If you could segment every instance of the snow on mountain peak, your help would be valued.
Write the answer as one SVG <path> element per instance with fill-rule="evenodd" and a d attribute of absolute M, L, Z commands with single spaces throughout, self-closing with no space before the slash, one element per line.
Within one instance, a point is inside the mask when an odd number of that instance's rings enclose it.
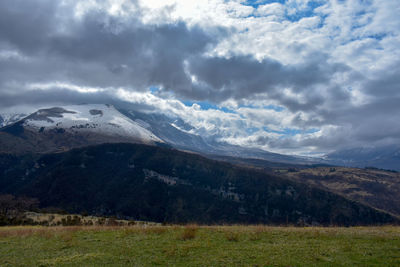
<path fill-rule="evenodd" d="M 22 119 L 22 118 L 26 117 L 26 114 L 20 113 L 3 113 L 1 114 L 0 115 L 0 128 L 11 124 Z"/>
<path fill-rule="evenodd" d="M 51 129 L 60 128 L 70 132 L 88 132 L 97 133 L 105 135 L 116 136 L 127 138 L 138 139 L 144 142 L 164 142 L 151 132 L 138 123 L 130 119 L 122 114 L 111 105 L 103 104 L 86 104 L 84 105 L 73 105 L 60 107 L 56 107 L 45 109 L 41 109 L 24 119 L 24 126 L 38 129 L 40 131 L 45 131 Z"/>

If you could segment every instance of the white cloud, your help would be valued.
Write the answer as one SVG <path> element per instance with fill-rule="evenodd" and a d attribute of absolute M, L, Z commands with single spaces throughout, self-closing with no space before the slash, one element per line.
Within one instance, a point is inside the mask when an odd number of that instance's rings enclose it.
<path fill-rule="evenodd" d="M 50 83 L 35 83 L 29 84 L 25 87 L 29 90 L 53 90 L 60 89 L 64 90 L 65 89 L 78 92 L 81 93 L 96 93 L 103 92 L 107 90 L 107 88 L 92 87 L 82 86 L 71 84 L 63 82 L 52 82 Z"/>

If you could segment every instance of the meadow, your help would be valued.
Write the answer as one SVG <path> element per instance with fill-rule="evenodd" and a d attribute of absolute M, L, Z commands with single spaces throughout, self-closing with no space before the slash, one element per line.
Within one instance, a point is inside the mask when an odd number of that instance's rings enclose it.
<path fill-rule="evenodd" d="M 400 227 L 391 226 L 373 227 L 351 227 L 347 228 L 331 227 L 305 227 L 235 226 L 199 226 L 195 225 L 177 226 L 136 225 L 132 226 L 56 226 L 52 227 L 36 226 L 0 227 L 0 266 L 165 266 L 326 266 L 400 266 Z"/>

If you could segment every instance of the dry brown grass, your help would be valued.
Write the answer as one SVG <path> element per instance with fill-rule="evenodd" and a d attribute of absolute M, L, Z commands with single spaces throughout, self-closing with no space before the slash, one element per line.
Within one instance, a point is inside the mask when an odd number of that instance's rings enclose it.
<path fill-rule="evenodd" d="M 155 234 L 160 235 L 166 232 L 168 228 L 167 227 L 159 226 L 154 226 L 150 227 L 144 227 L 141 229 L 141 233 L 142 232 L 146 234 Z"/>
<path fill-rule="evenodd" d="M 199 227 L 196 225 L 189 225 L 185 226 L 183 231 L 180 237 L 180 239 L 184 241 L 194 239 L 196 237 L 196 233 L 197 233 Z"/>
<path fill-rule="evenodd" d="M 74 232 L 81 231 L 106 231 L 119 230 L 123 228 L 118 226 L 50 226 L 52 227 L 44 226 L 14 226 L 12 227 L 0 227 L 0 237 L 27 237 L 37 235 L 35 236 L 48 237 L 61 236 L 67 233 L 73 234 Z"/>
<path fill-rule="evenodd" d="M 254 226 L 254 230 L 253 228 L 252 230 L 249 234 L 249 239 L 252 241 L 257 241 L 261 239 L 261 235 L 266 231 L 266 228 L 262 226 Z"/>
<path fill-rule="evenodd" d="M 50 238 L 56 236 L 60 237 L 64 235 L 72 235 L 77 232 L 88 231 L 94 232 L 115 231 L 122 231 L 127 234 L 156 234 L 160 235 L 168 231 L 175 232 L 180 232 L 180 239 L 187 240 L 195 238 L 199 229 L 206 229 L 211 232 L 221 233 L 225 235 L 226 239 L 230 241 L 238 241 L 241 234 L 248 235 L 256 240 L 261 235 L 268 232 L 291 233 L 308 233 L 316 236 L 342 234 L 354 236 L 365 234 L 372 236 L 393 237 L 400 238 L 400 227 L 396 226 L 358 227 L 351 227 L 347 228 L 337 227 L 292 227 L 276 226 L 254 225 L 212 226 L 203 226 L 193 225 L 179 226 L 175 225 L 169 226 L 159 226 L 136 225 L 132 226 L 20 226 L 0 227 L 0 238 L 13 237 L 22 237 L 37 236 Z"/>
<path fill-rule="evenodd" d="M 239 233 L 231 231 L 229 231 L 225 233 L 225 238 L 229 241 L 234 242 L 238 242 L 239 240 Z"/>
<path fill-rule="evenodd" d="M 71 229 L 68 227 L 35 227 L 6 227 L 0 230 L 0 237 L 22 237 L 37 236 L 50 238 L 62 232 L 70 231 L 75 229 Z"/>

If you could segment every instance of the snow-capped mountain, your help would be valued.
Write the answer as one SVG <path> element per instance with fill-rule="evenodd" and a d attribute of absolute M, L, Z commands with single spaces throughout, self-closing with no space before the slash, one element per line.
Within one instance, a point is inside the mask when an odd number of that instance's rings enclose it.
<path fill-rule="evenodd" d="M 39 131 L 48 131 L 56 129 L 63 129 L 66 131 L 73 133 L 85 132 L 90 133 L 98 133 L 115 137 L 138 139 L 144 143 L 163 142 L 163 141 L 137 122 L 133 121 L 122 114 L 111 105 L 95 104 L 90 105 L 76 105 L 50 108 L 48 109 L 42 109 L 30 115 L 23 120 L 23 127 L 34 128 Z"/>
<path fill-rule="evenodd" d="M 16 122 L 27 116 L 26 114 L 22 113 L 2 113 L 4 114 L 0 114 L 0 128 L 11 124 Z"/>
<path fill-rule="evenodd" d="M 62 151 L 77 147 L 107 143 L 136 143 L 149 144 L 164 143 L 162 140 L 149 130 L 145 128 L 139 123 L 134 121 L 122 114 L 111 105 L 97 104 L 74 105 L 41 109 L 22 119 L 14 123 L 8 125 L 0 129 L 0 152 L 13 152 L 17 153 L 34 152 L 45 152 Z"/>

